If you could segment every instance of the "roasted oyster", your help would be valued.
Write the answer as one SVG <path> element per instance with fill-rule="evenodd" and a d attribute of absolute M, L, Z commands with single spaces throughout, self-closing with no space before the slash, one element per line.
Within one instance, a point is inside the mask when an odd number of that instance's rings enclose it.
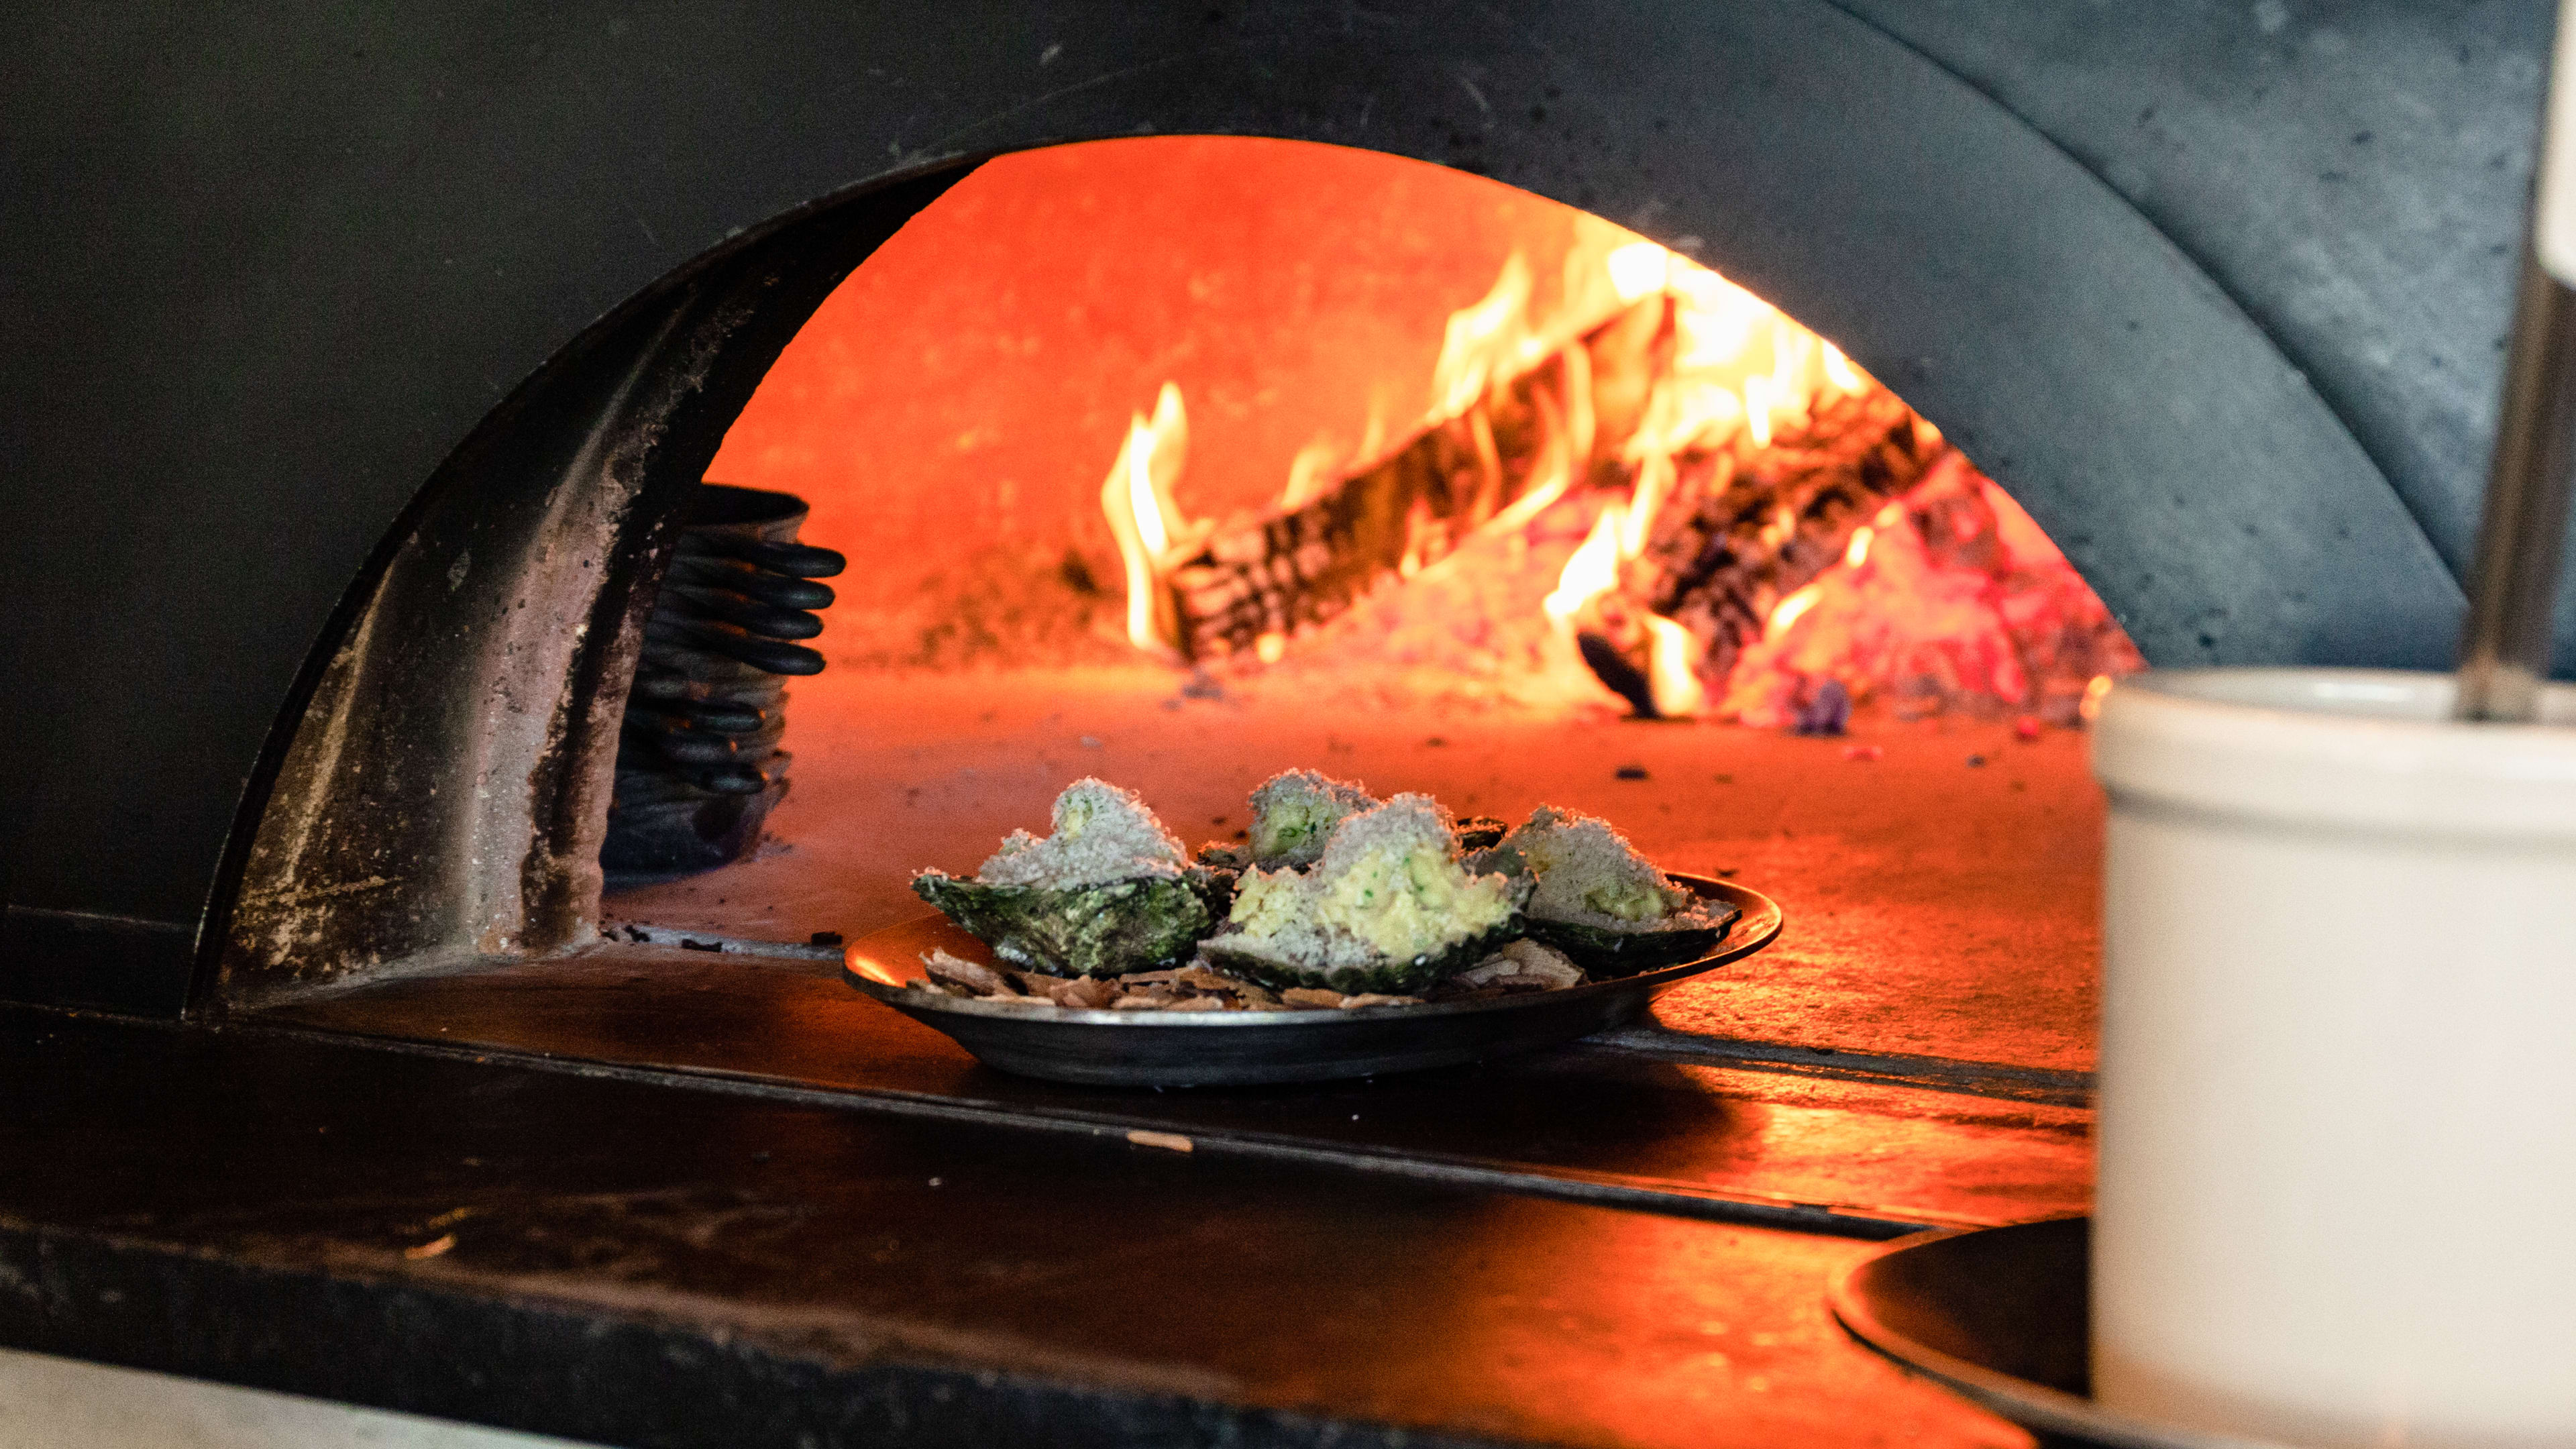
<path fill-rule="evenodd" d="M 1316 771 L 1301 769 L 1279 773 L 1255 788 L 1250 797 L 1252 817 L 1249 833 L 1250 864 L 1268 870 L 1309 867 L 1322 859 L 1328 835 L 1345 819 L 1377 807 L 1381 803 L 1357 783 L 1332 779 Z"/>
<path fill-rule="evenodd" d="M 1671 882 L 1606 821 L 1542 805 L 1497 845 L 1468 857 L 1470 868 L 1498 872 L 1526 882 L 1522 926 L 1529 937 L 1556 947 L 1586 968 L 1622 974 L 1698 958 L 1712 949 L 1738 914 L 1734 906 L 1707 900 Z"/>
<path fill-rule="evenodd" d="M 1202 944 L 1202 954 L 1218 967 L 1275 987 L 1413 994 L 1462 964 L 1476 962 L 1513 932 L 1515 887 L 1502 874 L 1472 874 L 1461 861 L 1447 812 L 1425 795 L 1406 794 L 1342 819 L 1331 827 L 1312 870 L 1252 868 L 1240 880 L 1225 929 Z"/>
<path fill-rule="evenodd" d="M 1321 856 L 1325 837 L 1342 819 L 1380 804 L 1359 783 L 1332 779 L 1316 771 L 1300 769 L 1275 775 L 1256 788 L 1251 797 L 1252 823 L 1242 844 L 1211 840 L 1194 852 L 1195 861 L 1214 870 L 1238 872 L 1254 864 L 1270 869 L 1311 867 Z M 1474 851 L 1496 845 L 1511 829 L 1507 822 L 1489 816 L 1457 818 L 1452 827 L 1460 851 Z"/>
<path fill-rule="evenodd" d="M 1229 903 L 1228 878 L 1190 863 L 1180 844 L 1136 795 L 1092 777 L 1068 785 L 1053 805 L 1051 833 L 1044 839 L 1016 830 L 970 880 L 924 869 L 913 880 L 914 891 L 1012 965 L 1056 975 L 1115 976 L 1184 961 L 1224 915 Z"/>

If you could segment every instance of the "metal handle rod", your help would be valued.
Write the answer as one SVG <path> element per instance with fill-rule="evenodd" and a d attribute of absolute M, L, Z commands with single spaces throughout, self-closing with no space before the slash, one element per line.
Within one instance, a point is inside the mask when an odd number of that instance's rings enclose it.
<path fill-rule="evenodd" d="M 2537 718 L 2541 687 L 2551 665 L 2553 615 L 2576 468 L 2576 295 L 2527 252 L 2523 276 L 2460 653 L 2455 717 L 2469 721 L 2529 722 Z"/>

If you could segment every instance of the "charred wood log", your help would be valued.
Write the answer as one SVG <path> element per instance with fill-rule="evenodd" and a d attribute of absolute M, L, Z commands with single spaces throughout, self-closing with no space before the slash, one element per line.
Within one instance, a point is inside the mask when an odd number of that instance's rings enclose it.
<path fill-rule="evenodd" d="M 1312 500 L 1284 513 L 1219 527 L 1202 547 L 1166 572 L 1180 651 L 1189 658 L 1209 658 L 1254 648 L 1265 635 L 1281 635 L 1334 617 L 1389 575 L 1407 576 L 1448 553 L 1475 530 L 1501 519 L 1525 518 L 1558 495 L 1610 468 L 1640 412 L 1638 374 L 1669 348 L 1669 301 L 1658 294 L 1568 342 L 1516 377 L 1500 380 L 1467 410 L 1429 425 L 1383 460 L 1353 472 Z M 1600 426 L 1605 413 L 1616 422 L 1616 430 Z"/>
<path fill-rule="evenodd" d="M 1740 437 L 1728 450 L 1686 456 L 1680 461 L 1675 493 L 1659 511 L 1645 550 L 1623 569 L 1621 593 L 1690 630 L 1701 646 L 1700 676 L 1722 685 L 1744 647 L 1759 636 L 1778 602 L 1808 584 L 1844 554 L 1857 528 L 1913 484 L 1945 447 L 1892 392 L 1873 388 L 1824 402 L 1805 423 L 1781 429 L 1768 446 L 1756 447 Z"/>

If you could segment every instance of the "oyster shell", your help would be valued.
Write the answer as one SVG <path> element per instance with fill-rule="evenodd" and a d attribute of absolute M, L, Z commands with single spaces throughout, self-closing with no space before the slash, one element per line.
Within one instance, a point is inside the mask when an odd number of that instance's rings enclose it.
<path fill-rule="evenodd" d="M 1249 870 L 1241 880 L 1225 929 L 1202 944 L 1202 954 L 1219 967 L 1275 987 L 1394 994 L 1416 993 L 1452 970 L 1472 963 L 1515 934 L 1514 889 L 1502 876 L 1473 874 L 1462 863 L 1447 813 L 1425 795 L 1398 795 L 1381 806 L 1346 817 L 1333 827 L 1313 869 Z"/>
<path fill-rule="evenodd" d="M 1094 778 L 1070 784 L 1054 801 L 1047 838 L 1016 830 L 971 880 L 928 869 L 914 876 L 913 890 L 1012 965 L 1056 975 L 1115 975 L 1173 964 L 1187 958 L 1198 940 L 1214 929 L 1231 902 L 1231 876 L 1191 864 L 1181 846 L 1137 795 Z"/>
<path fill-rule="evenodd" d="M 1669 880 L 1606 821 L 1542 805 L 1498 844 L 1469 858 L 1470 867 L 1499 871 L 1527 882 L 1522 925 L 1528 937 L 1561 950 L 1585 968 L 1609 975 L 1625 975 L 1706 955 L 1722 939 L 1738 913 L 1733 905 L 1706 900 Z"/>

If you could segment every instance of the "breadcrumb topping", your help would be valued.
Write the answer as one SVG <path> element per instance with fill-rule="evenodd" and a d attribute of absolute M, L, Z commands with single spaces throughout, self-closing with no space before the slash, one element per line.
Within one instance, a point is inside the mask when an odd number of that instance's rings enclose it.
<path fill-rule="evenodd" d="M 1137 878 L 1178 876 L 1188 863 L 1185 849 L 1137 794 L 1089 776 L 1068 786 L 1053 803 L 1051 835 L 1043 839 L 1016 829 L 982 866 L 976 878 L 985 884 L 1074 888 Z"/>
<path fill-rule="evenodd" d="M 1714 925 L 1696 896 L 1674 885 L 1605 819 L 1541 805 L 1489 855 L 1493 867 L 1529 873 L 1534 883 L 1525 908 L 1530 916 L 1623 932 Z"/>
<path fill-rule="evenodd" d="M 1345 818 L 1377 807 L 1381 803 L 1356 782 L 1333 779 L 1309 768 L 1282 772 L 1257 786 L 1250 796 L 1252 819 L 1249 835 L 1253 864 L 1269 868 L 1301 868 L 1314 864 L 1323 853 L 1326 838 Z"/>
<path fill-rule="evenodd" d="M 1359 967 L 1435 954 L 1503 924 L 1512 915 L 1511 887 L 1500 875 L 1472 876 L 1458 857 L 1448 812 L 1427 795 L 1401 794 L 1374 808 L 1349 816 L 1332 830 L 1312 872 L 1251 870 L 1242 879 L 1230 918 L 1239 933 L 1234 940 L 1295 964 L 1321 969 Z"/>

